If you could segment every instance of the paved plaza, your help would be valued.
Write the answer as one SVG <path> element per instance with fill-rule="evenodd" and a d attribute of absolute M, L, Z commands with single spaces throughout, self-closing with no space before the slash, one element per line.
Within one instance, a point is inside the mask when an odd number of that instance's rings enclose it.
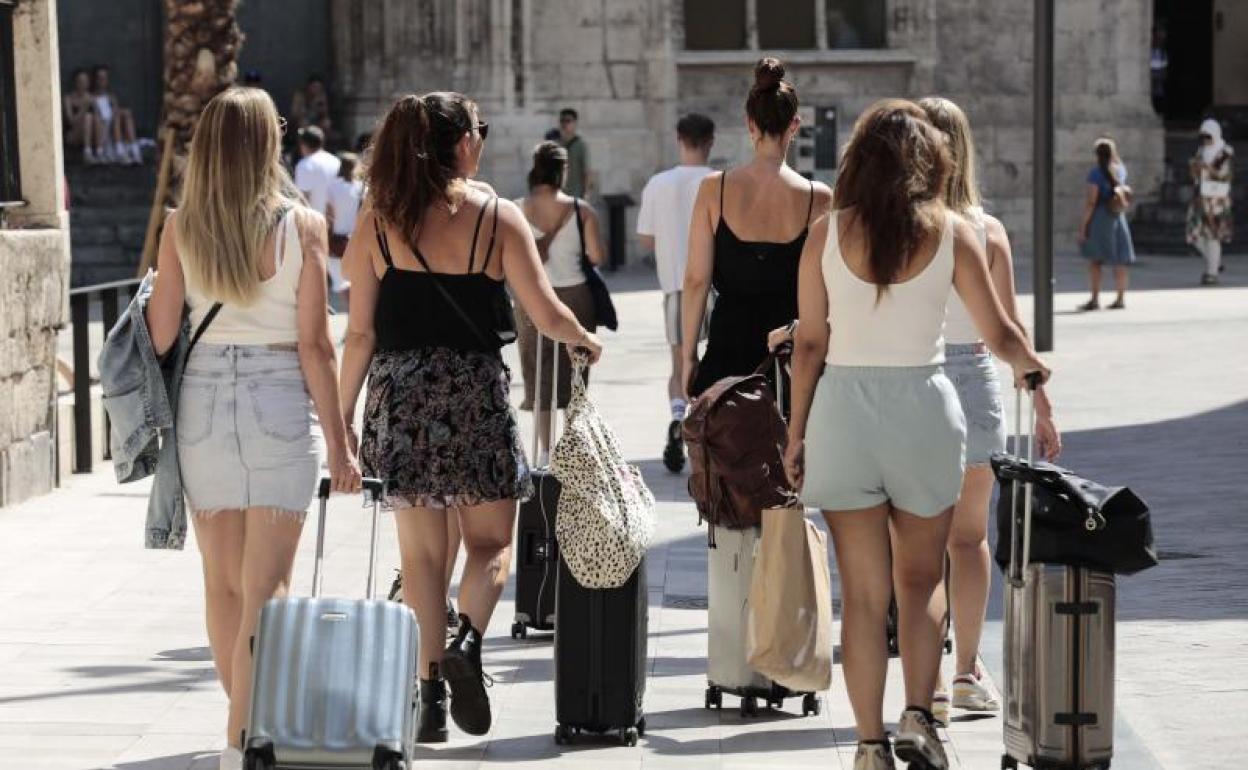
<path fill-rule="evenodd" d="M 1103 482 L 1132 485 L 1152 506 L 1162 565 L 1119 582 L 1117 750 L 1114 767 L 1129 770 L 1227 768 L 1248 706 L 1248 509 L 1242 489 L 1248 442 L 1248 261 L 1232 258 L 1223 288 L 1196 289 L 1197 260 L 1147 258 L 1134 270 L 1128 310 L 1077 314 L 1072 309 L 1085 298 L 1078 259 L 1059 263 L 1053 396 L 1066 444 L 1065 464 Z M 141 535 L 148 485 L 118 486 L 107 463 L 91 475 L 73 476 L 55 493 L 0 511 L 0 767 L 4 770 L 178 770 L 215 768 L 224 737 L 225 699 L 214 678 L 203 626 L 199 561 L 192 542 L 186 552 L 143 551 Z M 657 541 L 649 556 L 651 673 L 646 690 L 647 734 L 634 749 L 606 740 L 555 746 L 551 642 L 541 636 L 511 640 L 511 585 L 489 628 L 485 666 L 497 681 L 490 694 L 497 710 L 492 734 L 477 740 L 455 732 L 445 748 L 419 748 L 417 766 L 467 768 L 496 763 L 510 766 L 743 768 L 784 766 L 851 769 L 855 734 L 839 667 L 820 716 L 802 718 L 799 705 L 743 720 L 729 696 L 722 712 L 704 711 L 706 635 L 706 547 L 682 478 L 665 473 L 659 460 L 667 417 L 664 388 L 668 362 L 658 293 L 649 274 L 638 270 L 613 277 L 623 330 L 605 336 L 607 351 L 594 375 L 592 393 L 659 498 Z M 325 586 L 330 595 L 356 595 L 362 592 L 369 522 L 357 498 L 342 497 L 331 502 Z M 954 767 L 991 770 L 999 766 L 1001 720 L 957 717 L 946 744 Z M 1000 596 L 997 590 L 984 640 L 984 658 L 996 677 L 1000 671 Z M 308 526 L 296 564 L 295 592 L 310 589 L 313 533 Z M 388 581 L 398 555 L 388 514 L 383 522 L 380 581 Z M 893 719 L 901 710 L 900 666 L 892 662 L 886 712 Z"/>

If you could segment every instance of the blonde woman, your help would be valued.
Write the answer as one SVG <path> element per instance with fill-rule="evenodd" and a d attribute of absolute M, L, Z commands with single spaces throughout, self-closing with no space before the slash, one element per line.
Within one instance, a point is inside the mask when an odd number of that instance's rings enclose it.
<path fill-rule="evenodd" d="M 999 703 L 984 682 L 978 660 L 978 651 L 991 582 L 991 556 L 986 538 L 994 476 L 988 461 L 993 453 L 1005 450 L 1004 408 L 996 361 L 956 290 L 949 295 L 945 325 L 945 374 L 955 386 L 966 422 L 965 470 L 958 502 L 954 505 L 948 547 L 952 625 L 956 647 L 956 666 L 952 692 L 952 707 L 973 711 L 998 711 Z M 944 189 L 944 204 L 970 222 L 987 256 L 989 275 L 1003 308 L 1020 332 L 1026 333 L 1017 309 L 1010 242 L 1001 222 L 983 212 L 976 172 L 974 143 L 968 119 L 956 104 L 944 98 L 927 98 L 918 102 L 932 124 L 946 136 L 953 166 Z M 1060 451 L 1060 436 L 1053 420 L 1051 405 L 1042 386 L 1036 392 L 1038 442 L 1043 456 L 1054 460 Z M 951 697 L 941 683 L 934 697 L 932 710 L 937 719 L 947 723 Z M 947 594 L 937 590 L 938 601 Z"/>
<path fill-rule="evenodd" d="M 241 734 L 248 718 L 251 672 L 250 643 L 263 602 L 286 592 L 304 517 L 316 485 L 322 431 L 335 491 L 357 489 L 360 477 L 338 405 L 335 352 L 329 336 L 326 312 L 326 225 L 322 216 L 304 207 L 279 161 L 281 134 L 276 108 L 264 90 L 233 87 L 212 99 L 202 114 L 191 143 L 180 207 L 169 216 L 161 239 L 156 282 L 146 315 L 157 353 L 171 349 L 181 329 L 183 304 L 189 306 L 192 329 L 208 323 L 186 365 L 178 400 L 177 435 L 178 458 L 203 564 L 208 636 L 217 672 L 229 699 L 227 747 L 220 760 L 222 770 L 242 767 Z M 222 306 L 209 320 L 216 302 Z"/>

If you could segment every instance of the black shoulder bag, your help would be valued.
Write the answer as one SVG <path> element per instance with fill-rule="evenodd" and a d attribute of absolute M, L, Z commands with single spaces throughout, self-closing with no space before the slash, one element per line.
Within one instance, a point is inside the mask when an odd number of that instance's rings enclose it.
<path fill-rule="evenodd" d="M 596 321 L 598 325 L 603 326 L 612 331 L 618 331 L 618 316 L 610 292 L 598 269 L 590 262 L 586 252 L 584 224 L 578 200 L 573 200 L 578 232 L 580 239 L 580 263 L 592 296 Z"/>

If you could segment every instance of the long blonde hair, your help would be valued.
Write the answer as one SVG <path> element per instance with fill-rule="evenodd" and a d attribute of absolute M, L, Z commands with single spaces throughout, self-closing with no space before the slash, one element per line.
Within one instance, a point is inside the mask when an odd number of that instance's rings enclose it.
<path fill-rule="evenodd" d="M 964 214 L 981 205 L 981 199 L 976 171 L 975 148 L 969 121 L 964 113 L 956 103 L 941 97 L 925 97 L 918 102 L 932 124 L 946 136 L 953 161 L 953 167 L 946 183 L 944 192 L 945 204 L 955 211 Z"/>
<path fill-rule="evenodd" d="M 187 279 L 212 300 L 245 306 L 256 297 L 262 280 L 261 266 L 265 243 L 280 211 L 296 203 L 299 195 L 280 161 L 281 129 L 277 110 L 269 94 L 259 89 L 233 86 L 209 100 L 193 133 L 176 223 L 175 241 Z"/>

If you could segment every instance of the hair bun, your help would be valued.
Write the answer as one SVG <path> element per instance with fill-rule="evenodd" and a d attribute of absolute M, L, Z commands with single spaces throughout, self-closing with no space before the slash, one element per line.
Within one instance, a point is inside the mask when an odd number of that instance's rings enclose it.
<path fill-rule="evenodd" d="M 785 75 L 785 67 L 779 59 L 772 57 L 766 57 L 759 60 L 755 68 L 755 90 L 765 90 L 777 88 Z"/>

